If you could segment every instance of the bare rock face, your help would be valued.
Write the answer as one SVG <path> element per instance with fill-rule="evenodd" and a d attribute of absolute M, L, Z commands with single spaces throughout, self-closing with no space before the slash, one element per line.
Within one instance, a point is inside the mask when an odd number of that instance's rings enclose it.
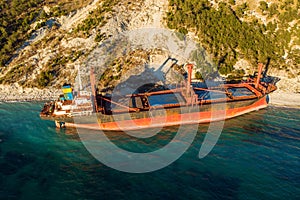
<path fill-rule="evenodd" d="M 165 28 L 166 24 L 163 18 L 168 10 L 168 0 L 141 0 L 133 1 L 129 0 L 119 1 L 102 14 L 103 20 L 92 27 L 86 32 L 77 30 L 79 26 L 88 22 L 84 21 L 93 16 L 93 12 L 103 5 L 103 0 L 94 0 L 89 4 L 77 10 L 60 17 L 53 17 L 46 20 L 45 25 L 35 30 L 38 21 L 32 25 L 32 35 L 17 52 L 5 69 L 0 69 L 0 79 L 7 77 L 13 77 L 8 80 L 4 81 L 0 88 L 0 100 L 27 100 L 56 98 L 60 87 L 64 82 L 74 83 L 77 72 L 77 65 L 83 66 L 86 59 L 90 52 L 108 38 L 127 31 L 150 27 Z M 280 70 L 270 69 L 269 75 L 277 76 L 282 79 L 278 84 L 279 92 L 300 93 L 299 69 L 284 69 Z M 244 69 L 247 74 L 253 74 L 256 68 L 252 66 L 245 60 L 239 60 L 234 68 L 239 69 Z M 149 65 L 157 65 L 154 63 L 160 63 L 165 59 L 165 55 L 154 55 L 149 61 Z M 41 77 L 42 73 L 50 75 L 47 83 L 43 85 L 38 81 Z M 171 83 L 173 78 L 172 71 L 166 77 Z M 197 41 L 196 34 L 191 32 L 187 34 Z M 46 6 L 43 8 L 46 13 L 50 13 L 51 8 Z M 217 6 L 217 1 L 211 1 L 212 5 Z M 263 16 L 258 15 L 254 17 L 260 17 L 263 22 Z M 257 7 L 255 3 L 251 3 L 250 7 L 252 6 Z M 252 12 L 253 16 L 258 13 Z M 257 3 L 260 1 L 252 1 Z M 246 1 L 240 1 L 241 3 Z"/>
<path fill-rule="evenodd" d="M 6 85 L 0 85 L 0 101 L 34 101 L 51 100 L 56 99 L 61 92 L 60 90 L 56 89 L 48 89 L 28 88 L 24 88 L 15 83 L 16 84 Z"/>

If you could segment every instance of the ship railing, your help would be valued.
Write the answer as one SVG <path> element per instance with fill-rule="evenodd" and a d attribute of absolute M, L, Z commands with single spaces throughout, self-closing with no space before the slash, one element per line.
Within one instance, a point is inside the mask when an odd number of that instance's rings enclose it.
<path fill-rule="evenodd" d="M 92 115 L 92 111 L 83 111 L 79 112 L 72 112 L 72 116 L 88 116 Z"/>

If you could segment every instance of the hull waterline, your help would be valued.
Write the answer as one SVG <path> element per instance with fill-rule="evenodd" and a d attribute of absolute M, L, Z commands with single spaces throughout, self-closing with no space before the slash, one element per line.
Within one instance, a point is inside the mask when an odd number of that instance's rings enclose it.
<path fill-rule="evenodd" d="M 241 107 L 235 108 L 231 108 L 226 110 L 195 112 L 179 114 L 173 114 L 173 115 L 150 118 L 135 119 L 119 121 L 114 122 L 98 123 L 96 114 L 91 120 L 90 119 L 91 123 L 80 123 L 80 119 L 74 121 L 76 122 L 65 122 L 63 126 L 68 127 L 79 128 L 95 130 L 118 131 L 123 131 L 143 129 L 152 128 L 172 126 L 178 125 L 207 123 L 215 121 L 219 121 L 228 119 L 236 117 L 250 112 L 259 110 L 267 107 L 267 96 L 262 97 L 253 103 L 253 104 Z M 201 107 L 198 108 L 201 110 Z"/>

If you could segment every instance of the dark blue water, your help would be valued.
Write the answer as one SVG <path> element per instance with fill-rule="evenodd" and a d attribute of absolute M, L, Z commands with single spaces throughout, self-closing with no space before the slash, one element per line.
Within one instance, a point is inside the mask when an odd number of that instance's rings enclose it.
<path fill-rule="evenodd" d="M 209 155 L 202 159 L 198 158 L 199 150 L 208 126 L 204 125 L 199 126 L 198 134 L 192 145 L 182 157 L 166 168 L 151 173 L 141 174 L 131 174 L 117 171 L 102 164 L 92 157 L 87 151 L 76 134 L 76 130 L 60 130 L 55 128 L 53 122 L 40 120 L 38 114 L 42 103 L 0 103 L 0 199 L 287 199 L 300 199 L 300 110 L 294 109 L 271 107 L 226 121 L 224 129 L 217 144 Z M 164 130 L 160 137 L 149 138 L 146 143 L 159 147 L 166 144 L 176 133 L 177 127 L 172 127 Z M 131 140 L 121 134 L 120 135 L 113 133 L 111 139 L 120 146 L 135 148 L 140 141 Z"/>

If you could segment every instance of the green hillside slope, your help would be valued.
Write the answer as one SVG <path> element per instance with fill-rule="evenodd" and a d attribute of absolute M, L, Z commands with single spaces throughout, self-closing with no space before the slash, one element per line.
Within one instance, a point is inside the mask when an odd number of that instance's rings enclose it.
<path fill-rule="evenodd" d="M 235 0 L 221 1 L 213 6 L 210 1 L 204 0 L 169 0 L 170 10 L 167 15 L 167 23 L 169 28 L 176 29 L 181 33 L 185 33 L 191 31 L 196 33 L 201 43 L 212 55 L 219 67 L 219 71 L 223 74 L 227 74 L 233 71 L 233 66 L 238 59 L 245 59 L 254 64 L 258 62 L 266 62 L 268 58 L 271 60 L 271 66 L 278 68 L 299 68 L 300 60 L 300 28 L 300 17 L 299 12 L 300 4 L 299 0 L 287 0 L 283 2 L 275 1 L 268 4 L 262 0 L 255 9 L 254 5 L 250 10 L 249 4 L 254 1 L 237 4 Z M 255 10 L 256 15 L 253 14 Z"/>

